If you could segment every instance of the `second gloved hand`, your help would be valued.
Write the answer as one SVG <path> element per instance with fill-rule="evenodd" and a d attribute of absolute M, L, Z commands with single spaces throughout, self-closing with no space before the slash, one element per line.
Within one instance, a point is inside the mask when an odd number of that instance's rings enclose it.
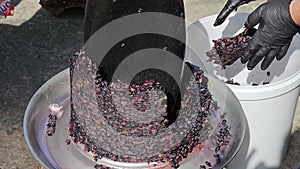
<path fill-rule="evenodd" d="M 227 2 L 223 8 L 220 12 L 215 21 L 214 26 L 217 26 L 223 23 L 230 13 L 235 10 L 240 6 L 244 4 L 246 4 L 252 1 L 255 1 L 253 0 L 227 0 Z"/>
<path fill-rule="evenodd" d="M 258 29 L 247 46 L 239 53 L 241 56 L 241 62 L 244 63 L 248 62 L 247 66 L 250 71 L 262 60 L 261 69 L 263 70 L 267 69 L 276 56 L 276 60 L 281 60 L 287 52 L 293 37 L 300 29 L 295 23 L 291 17 L 290 12 L 290 6 L 291 0 L 272 0 L 268 2 L 263 4 L 250 14 L 245 24 L 245 28 L 251 28 L 259 24 Z"/>

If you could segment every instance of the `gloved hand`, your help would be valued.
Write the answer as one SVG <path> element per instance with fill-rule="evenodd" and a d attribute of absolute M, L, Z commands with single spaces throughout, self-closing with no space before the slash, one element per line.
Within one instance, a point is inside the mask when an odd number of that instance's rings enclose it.
<path fill-rule="evenodd" d="M 263 70 L 267 69 L 276 56 L 276 60 L 281 60 L 286 54 L 291 42 L 294 35 L 300 30 L 300 26 L 296 25 L 291 17 L 290 12 L 290 6 L 291 0 L 272 0 L 265 3 L 260 6 L 253 12 L 249 15 L 245 25 L 246 28 L 251 28 L 258 24 L 259 24 L 258 30 L 256 32 L 253 36 L 248 45 L 239 53 L 241 56 L 241 61 L 244 65 L 248 60 L 247 68 L 251 70 L 263 59 L 261 66 L 262 71 Z"/>
<path fill-rule="evenodd" d="M 255 1 L 253 0 L 228 0 L 227 2 L 217 17 L 216 22 L 215 20 L 214 26 L 217 26 L 223 23 L 228 16 L 232 11 L 237 9 L 240 6 L 244 4 L 246 4 L 252 1 Z"/>

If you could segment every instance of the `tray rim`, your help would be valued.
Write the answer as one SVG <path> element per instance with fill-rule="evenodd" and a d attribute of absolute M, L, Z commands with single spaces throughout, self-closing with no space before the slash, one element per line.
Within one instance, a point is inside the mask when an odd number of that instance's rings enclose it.
<path fill-rule="evenodd" d="M 31 107 L 35 104 L 37 99 L 38 99 L 40 94 L 48 88 L 50 84 L 57 79 L 62 79 L 62 77 L 69 76 L 69 68 L 66 68 L 53 76 L 49 79 L 42 85 L 39 88 L 33 95 L 30 100 L 26 108 L 23 123 L 25 141 L 29 149 L 35 158 L 39 163 L 41 165 L 45 168 L 48 168 L 46 164 L 43 161 L 36 153 L 31 143 L 30 139 L 28 135 L 28 125 L 30 117 L 31 117 L 29 111 L 30 113 Z M 243 136 L 241 137 L 241 141 L 239 142 L 236 150 L 235 150 L 233 155 L 223 164 L 221 168 L 223 168 L 230 163 L 235 156 L 237 155 L 240 150 L 245 139 L 245 137 L 246 131 L 248 127 L 248 123 L 244 112 L 245 111 L 241 112 L 242 119 L 245 123 L 246 124 L 243 128 Z M 228 86 L 224 85 L 228 90 L 226 90 L 225 95 L 225 96 L 229 95 L 226 93 L 229 92 L 238 102 L 238 100 Z M 212 75 L 208 75 L 208 77 L 212 77 L 212 79 L 222 82 L 220 80 Z M 243 110 L 241 106 L 239 101 L 239 107 Z M 69 78 L 70 77 L 66 78 L 69 79 Z"/>

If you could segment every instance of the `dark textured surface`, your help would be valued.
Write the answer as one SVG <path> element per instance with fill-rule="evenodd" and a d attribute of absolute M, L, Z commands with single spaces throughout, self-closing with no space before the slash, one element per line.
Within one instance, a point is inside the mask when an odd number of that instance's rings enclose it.
<path fill-rule="evenodd" d="M 26 107 L 31 97 L 40 86 L 55 74 L 68 67 L 68 62 L 69 56 L 73 55 L 80 47 L 83 41 L 83 11 L 77 10 L 68 11 L 59 18 L 55 18 L 44 10 L 40 9 L 38 1 L 27 0 L 13 1 L 16 6 L 15 11 L 15 15 L 6 19 L 0 19 L 0 117 L 0 169 L 37 169 L 38 164 L 29 151 L 25 142 L 23 132 L 23 118 Z M 187 9 L 187 19 L 192 22 L 201 17 L 217 13 L 221 8 L 225 1 L 221 0 L 188 0 L 185 5 Z M 300 160 L 300 106 L 298 103 L 298 108 L 295 119 L 289 147 L 288 154 L 285 160 L 283 169 L 295 169 Z M 243 8 L 248 12 L 257 6 L 257 4 Z"/>
<path fill-rule="evenodd" d="M 37 11 L 29 20 L 24 15 L 40 6 L 28 2 L 14 2 L 16 6 L 15 15 L 5 20 L 0 18 L 0 78 L 0 135 L 0 169 L 14 169 L 37 168 L 37 163 L 29 151 L 24 139 L 23 128 L 23 118 L 26 107 L 31 97 L 38 88 L 51 77 L 57 73 L 65 69 L 69 66 L 69 57 L 75 53 L 83 43 L 83 15 L 84 11 L 77 10 L 67 11 L 65 15 L 60 18 L 56 18 L 42 9 Z"/>

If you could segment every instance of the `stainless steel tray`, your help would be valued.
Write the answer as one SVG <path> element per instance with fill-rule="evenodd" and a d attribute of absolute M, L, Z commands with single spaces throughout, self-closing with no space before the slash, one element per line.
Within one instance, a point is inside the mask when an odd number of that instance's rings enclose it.
<path fill-rule="evenodd" d="M 93 169 L 96 162 L 92 159 L 92 155 L 89 153 L 84 153 L 81 145 L 78 145 L 72 142 L 68 145 L 65 144 L 66 139 L 70 139 L 68 135 L 68 127 L 70 111 L 69 104 L 69 93 L 70 89 L 69 84 L 69 69 L 66 69 L 53 77 L 49 80 L 34 94 L 27 107 L 24 119 L 24 131 L 25 139 L 31 152 L 41 165 L 50 169 Z M 222 168 L 233 158 L 238 151 L 243 141 L 247 123 L 242 109 L 237 99 L 224 83 L 214 77 L 208 76 L 209 80 L 209 89 L 213 96 L 213 99 L 218 102 L 221 112 L 227 112 L 227 119 L 228 123 L 231 128 L 231 132 L 234 137 L 225 152 L 222 162 L 213 168 Z M 52 103 L 56 103 L 63 106 L 64 113 L 61 119 L 57 119 L 57 129 L 55 135 L 50 137 L 46 135 L 46 130 L 47 118 L 50 112 L 48 106 Z M 183 169 L 198 168 L 197 159 L 203 158 L 203 154 L 194 155 L 186 160 L 184 160 L 180 168 Z M 147 168 L 148 164 L 141 163 L 139 164 L 128 164 L 128 168 Z"/>

